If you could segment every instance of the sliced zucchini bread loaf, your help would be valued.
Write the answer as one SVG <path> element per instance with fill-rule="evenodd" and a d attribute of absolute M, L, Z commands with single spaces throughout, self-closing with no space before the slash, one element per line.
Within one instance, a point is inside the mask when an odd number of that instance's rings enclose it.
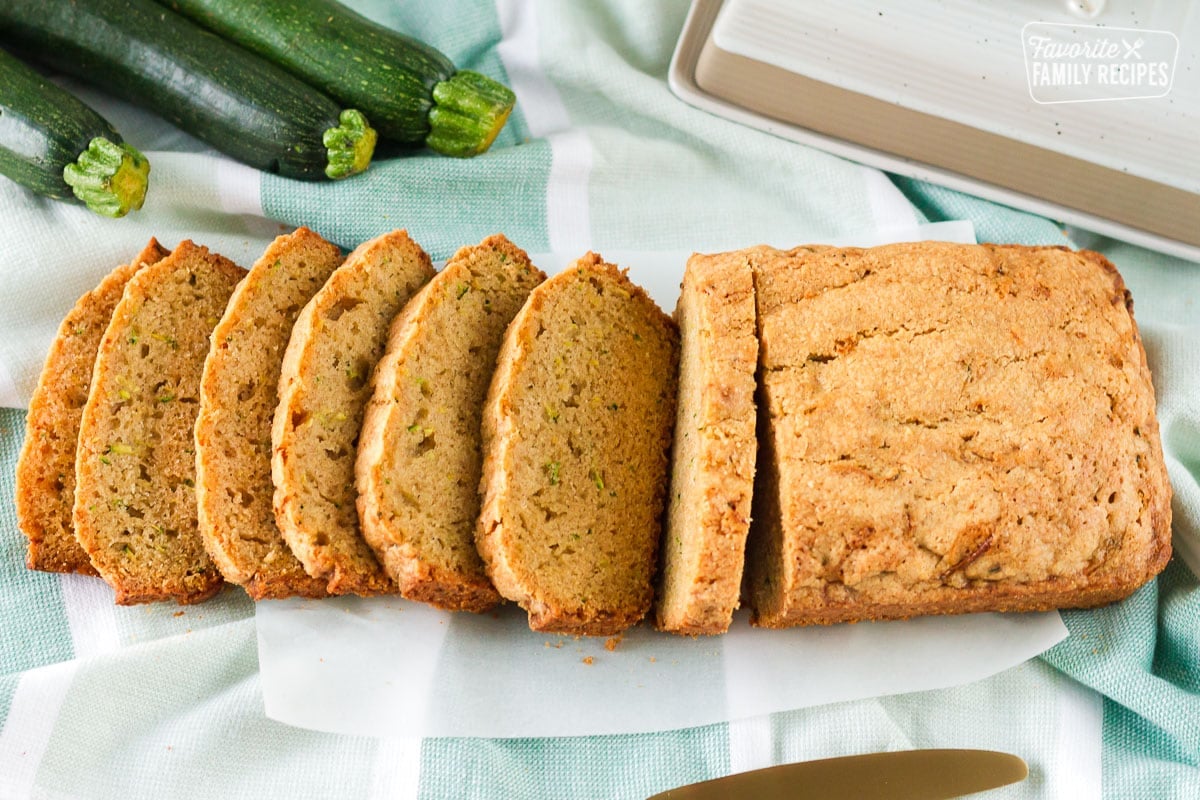
<path fill-rule="evenodd" d="M 198 511 L 200 531 L 208 551 L 227 581 L 242 585 L 253 599 L 324 595 L 327 581 L 309 576 L 292 553 L 275 523 L 271 474 L 271 428 L 276 407 L 282 360 L 297 316 L 343 260 L 340 249 L 305 227 L 273 241 L 239 286 L 214 331 L 202 378 L 199 414 L 195 430 Z"/>
<path fill-rule="evenodd" d="M 498 234 L 476 246 L 461 248 L 440 273 L 415 295 L 393 324 L 386 353 L 374 373 L 374 395 L 367 408 L 357 461 L 358 502 L 363 534 L 404 596 L 451 610 L 483 611 L 502 600 L 487 578 L 473 538 L 478 519 L 481 460 L 480 430 L 482 410 L 505 330 L 532 290 L 545 278 L 523 251 Z"/>
<path fill-rule="evenodd" d="M 1164 567 L 1170 554 L 1170 490 L 1163 461 L 1150 374 L 1125 287 L 1115 268 L 1098 254 L 1049 247 L 981 246 L 927 242 L 866 249 L 830 249 L 776 262 L 760 276 L 756 291 L 761 338 L 763 444 L 747 568 L 756 624 L 769 627 L 979 611 L 1016 611 L 1093 606 L 1126 596 Z"/>
<path fill-rule="evenodd" d="M 678 333 L 675 324 L 621 270 L 591 253 L 535 289 L 509 328 L 502 345 L 483 418 L 482 509 L 476 541 L 496 590 L 525 607 L 533 630 L 610 636 L 638 622 L 650 608 L 667 474 L 667 462 L 674 416 L 678 358 Z"/>
<path fill-rule="evenodd" d="M 272 424 L 272 473 L 276 522 L 288 545 L 312 577 L 325 580 L 329 594 L 390 594 L 397 591 L 361 534 L 357 511 L 354 469 L 358 441 L 366 405 L 371 395 L 371 374 L 385 347 L 390 324 L 414 293 L 434 275 L 430 257 L 403 231 L 395 231 L 364 243 L 354 250 L 298 315 L 281 367 L 278 404 Z"/>
<path fill-rule="evenodd" d="M 169 253 L 154 238 L 131 263 L 116 268 L 95 288 L 82 296 L 62 321 L 29 404 L 26 439 L 17 465 L 15 500 L 18 526 L 28 538 L 27 567 L 43 571 L 97 574 L 88 557 L 76 539 L 72 518 L 75 484 L 75 462 L 80 422 L 91 381 L 93 367 L 100 342 L 128 280 L 145 264 L 154 264 Z"/>
<path fill-rule="evenodd" d="M 199 383 L 211 333 L 244 271 L 232 262 L 186 240 L 167 257 L 139 271 L 126 286 L 99 347 L 88 400 L 82 415 L 76 465 L 77 482 L 74 509 L 76 534 L 101 576 L 114 587 L 118 604 L 172 599 L 188 604 L 206 599 L 221 589 L 222 577 L 205 551 L 197 523 L 193 429 L 199 402 Z"/>
<path fill-rule="evenodd" d="M 749 529 L 756 449 L 755 428 L 755 377 L 758 353 L 753 280 L 753 250 L 713 255 L 693 255 L 687 263 L 675 316 L 681 335 L 679 391 L 667 517 L 660 557 L 660 582 L 656 599 L 656 625 L 661 629 L 683 634 L 715 634 L 727 631 L 740 595 L 746 540 Z"/>

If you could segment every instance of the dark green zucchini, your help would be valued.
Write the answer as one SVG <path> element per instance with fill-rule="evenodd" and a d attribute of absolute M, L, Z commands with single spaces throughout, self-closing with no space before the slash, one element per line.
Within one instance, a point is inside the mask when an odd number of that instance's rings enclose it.
<path fill-rule="evenodd" d="M 151 109 L 231 157 L 260 169 L 299 179 L 342 178 L 365 169 L 373 153 L 376 134 L 359 110 L 344 110 L 331 98 L 266 60 L 220 38 L 150 0 L 3 0 L 0 4 L 0 33 L 57 70 L 89 81 L 118 96 Z"/>
<path fill-rule="evenodd" d="M 403 143 L 423 143 L 440 153 L 466 158 L 486 151 L 507 119 L 516 99 L 510 88 L 476 72 L 458 71 L 450 60 L 433 47 L 367 19 L 334 0 L 158 0 L 226 38 L 260 54 L 345 103 L 364 111 L 383 137 Z"/>
<path fill-rule="evenodd" d="M 96 213 L 110 217 L 121 217 L 143 205 L 148 182 L 149 164 L 146 158 L 133 147 L 124 143 L 120 135 L 103 117 L 67 91 L 54 84 L 8 53 L 0 49 L 0 169 L 0 173 L 40 195 L 60 200 L 79 201 Z"/>

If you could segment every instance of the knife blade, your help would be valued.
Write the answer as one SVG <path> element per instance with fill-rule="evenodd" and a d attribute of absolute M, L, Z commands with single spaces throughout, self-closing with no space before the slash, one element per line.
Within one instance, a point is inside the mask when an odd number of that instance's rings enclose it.
<path fill-rule="evenodd" d="M 842 800 L 944 800 L 999 787 L 1023 780 L 1029 774 L 1025 762 L 1017 756 L 996 751 L 956 749 L 924 749 L 832 758 L 775 766 L 679 787 L 653 796 L 647 800 L 727 800 L 732 797 L 750 800 Z"/>

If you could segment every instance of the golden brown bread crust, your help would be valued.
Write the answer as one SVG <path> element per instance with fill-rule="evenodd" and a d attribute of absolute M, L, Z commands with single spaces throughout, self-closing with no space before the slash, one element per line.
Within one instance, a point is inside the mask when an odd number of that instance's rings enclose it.
<path fill-rule="evenodd" d="M 1150 375 L 1126 290 L 1115 268 L 1099 255 L 1058 248 L 923 243 L 860 249 L 836 249 L 779 262 L 758 270 L 762 447 L 749 568 L 757 625 L 776 626 L 996 610 L 1010 611 L 1093 606 L 1125 597 L 1160 571 L 1170 556 L 1170 490 L 1161 451 Z"/>
<path fill-rule="evenodd" d="M 533 630 L 591 635 L 612 635 L 638 622 L 649 609 L 653 593 L 652 582 L 661 523 L 678 366 L 677 327 L 623 271 L 590 253 L 534 290 L 506 333 L 483 414 L 482 510 L 475 540 L 497 591 L 527 609 Z"/>
<path fill-rule="evenodd" d="M 384 349 L 390 323 L 415 291 L 434 275 L 429 256 L 401 229 L 373 239 L 356 248 L 298 315 L 281 367 L 278 404 L 272 426 L 272 474 L 276 522 L 289 546 L 310 576 L 326 579 L 329 594 L 389 595 L 397 590 L 362 537 L 356 507 L 354 464 L 364 411 L 371 394 L 370 376 Z"/>
<path fill-rule="evenodd" d="M 756 449 L 754 400 L 757 347 L 751 252 L 742 252 L 712 255 L 693 255 L 688 261 L 675 314 L 681 333 L 680 377 L 667 518 L 660 555 L 660 576 L 655 602 L 657 628 L 686 635 L 708 635 L 726 632 L 738 603 L 750 515 Z"/>
<path fill-rule="evenodd" d="M 195 495 L 195 462 L 192 434 L 198 405 L 200 377 L 211 331 L 245 270 L 204 248 L 185 240 L 168 257 L 139 271 L 126 286 L 98 349 L 88 401 L 83 411 L 76 462 L 77 481 L 73 514 L 77 537 L 100 574 L 115 590 L 119 605 L 173 599 L 182 604 L 201 602 L 219 591 L 224 582 L 205 550 L 198 531 Z"/>
<path fill-rule="evenodd" d="M 213 335 L 201 382 L 200 408 L 195 428 L 198 517 L 205 546 L 227 581 L 242 585 L 252 599 L 325 596 L 326 580 L 309 576 L 286 544 L 275 522 L 271 473 L 271 426 L 278 399 L 278 386 L 283 354 L 298 313 L 343 261 L 339 248 L 303 226 L 290 234 L 278 237 L 267 249 L 235 291 Z"/>
<path fill-rule="evenodd" d="M 82 296 L 63 320 L 49 352 L 28 409 L 26 439 L 17 465 L 15 500 L 18 526 L 29 539 L 27 565 L 30 569 L 98 575 L 75 536 L 72 516 L 75 482 L 74 464 L 81 416 L 88 394 L 97 348 L 128 280 L 145 264 L 154 264 L 169 253 L 153 238 L 131 263 L 116 268 L 95 288 Z"/>
<path fill-rule="evenodd" d="M 473 539 L 479 508 L 481 412 L 505 329 L 544 274 L 530 263 L 528 255 L 499 234 L 475 246 L 461 248 L 438 274 L 413 297 L 393 323 L 385 354 L 374 372 L 374 394 L 367 407 L 355 466 L 359 515 L 364 536 L 404 597 L 451 610 L 483 611 L 503 601 L 487 578 Z"/>

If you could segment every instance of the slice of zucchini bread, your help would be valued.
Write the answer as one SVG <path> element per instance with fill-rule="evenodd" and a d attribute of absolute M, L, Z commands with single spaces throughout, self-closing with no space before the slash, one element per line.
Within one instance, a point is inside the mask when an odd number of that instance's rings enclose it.
<path fill-rule="evenodd" d="M 77 455 L 74 515 L 76 534 L 101 576 L 116 589 L 116 602 L 124 604 L 170 599 L 183 603 L 201 602 L 219 591 L 223 579 L 205 551 L 198 529 L 195 492 L 195 458 L 192 433 L 198 407 L 200 377 L 211 334 L 244 270 L 232 262 L 186 240 L 167 257 L 139 271 L 126 286 L 99 347 L 88 400 L 83 411 Z"/>
<path fill-rule="evenodd" d="M 300 312 L 281 365 L 279 399 L 272 426 L 272 470 L 276 522 L 290 548 L 312 577 L 325 580 L 328 594 L 383 594 L 397 591 L 361 534 L 356 506 L 355 468 L 356 452 L 366 404 L 371 397 L 371 373 L 384 351 L 390 324 L 414 293 L 435 274 L 428 256 L 402 229 L 370 240 L 356 248 Z"/>
<path fill-rule="evenodd" d="M 678 360 L 678 331 L 673 321 L 621 270 L 592 252 L 535 289 L 506 332 L 483 416 L 482 508 L 476 541 L 496 590 L 528 610 L 531 629 L 590 635 L 611 635 L 639 622 L 650 608 L 666 486 L 668 454 L 674 417 Z"/>
<path fill-rule="evenodd" d="M 374 395 L 367 409 L 357 459 L 358 506 L 364 535 L 405 598 L 423 601 L 445 609 L 483 611 L 502 600 L 487 578 L 473 539 L 479 511 L 478 488 L 482 461 L 480 440 L 481 412 L 505 330 L 532 290 L 546 277 L 522 251 L 500 234 L 457 252 L 441 272 L 415 295 L 393 324 L 385 354 L 374 374 Z"/>
<path fill-rule="evenodd" d="M 253 599 L 325 596 L 325 580 L 309 577 L 284 540 L 275 522 L 271 473 L 271 426 L 277 404 L 282 359 L 299 312 L 343 261 L 340 248 L 304 227 L 274 240 L 235 291 L 213 335 L 202 378 L 200 408 L 195 430 L 198 514 L 201 534 L 207 549 L 227 581 L 241 585 Z"/>
<path fill-rule="evenodd" d="M 688 261 L 675 314 L 681 337 L 679 392 L 667 518 L 660 556 L 660 580 L 656 601 L 656 624 L 660 629 L 683 634 L 716 634 L 726 632 L 739 601 L 747 534 L 749 530 L 756 448 L 755 429 L 755 378 L 758 351 L 751 250 L 713 255 L 693 255 Z"/>
<path fill-rule="evenodd" d="M 127 282 L 143 265 L 156 263 L 169 253 L 153 238 L 131 263 L 116 268 L 94 289 L 82 295 L 61 323 L 28 408 L 26 440 L 17 465 L 15 500 L 18 526 L 28 538 L 27 567 L 41 571 L 98 574 L 76 538 L 72 518 L 75 483 L 75 462 L 81 416 L 87 397 L 99 344 Z"/>

